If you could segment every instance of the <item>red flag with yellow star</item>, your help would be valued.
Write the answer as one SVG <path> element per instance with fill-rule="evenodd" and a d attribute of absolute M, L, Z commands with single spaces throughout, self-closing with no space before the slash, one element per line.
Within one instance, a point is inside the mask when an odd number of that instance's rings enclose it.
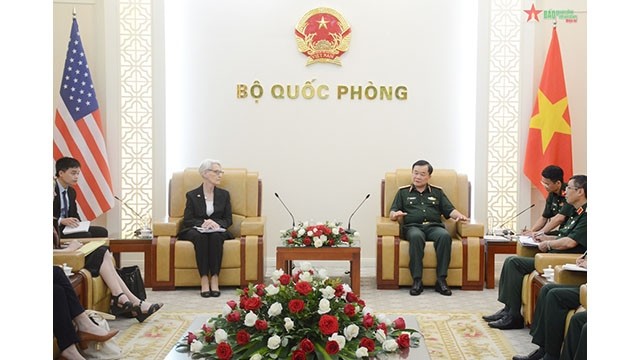
<path fill-rule="evenodd" d="M 548 194 L 540 182 L 542 170 L 549 165 L 556 165 L 564 169 L 564 181 L 573 175 L 572 156 L 571 123 L 560 48 L 556 28 L 554 27 L 550 44 L 531 117 L 524 166 L 524 173 L 543 195 Z"/>

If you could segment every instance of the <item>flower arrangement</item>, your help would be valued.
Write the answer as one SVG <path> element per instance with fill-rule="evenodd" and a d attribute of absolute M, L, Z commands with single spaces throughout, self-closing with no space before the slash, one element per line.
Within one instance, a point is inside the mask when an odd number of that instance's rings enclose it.
<path fill-rule="evenodd" d="M 310 247 L 312 246 L 317 248 L 324 247 L 352 246 L 359 237 L 358 231 L 352 233 L 348 232 L 342 227 L 341 223 L 327 222 L 311 225 L 307 222 L 300 223 L 296 226 L 287 230 L 281 230 L 281 238 L 285 246 L 294 247 Z"/>
<path fill-rule="evenodd" d="M 178 349 L 191 352 L 192 358 L 265 360 L 272 359 L 317 360 L 360 359 L 395 353 L 408 354 L 409 348 L 418 346 L 420 333 L 406 327 L 402 316 L 392 320 L 383 314 L 375 315 L 357 295 L 353 293 L 347 284 L 343 284 L 337 279 L 328 279 L 325 270 L 315 271 L 307 261 L 289 275 L 280 270 L 274 271 L 271 285 L 257 284 L 244 289 L 238 289 L 239 301 L 230 300 L 224 306 L 221 314 L 211 318 L 196 332 L 189 332 L 179 344 Z"/>

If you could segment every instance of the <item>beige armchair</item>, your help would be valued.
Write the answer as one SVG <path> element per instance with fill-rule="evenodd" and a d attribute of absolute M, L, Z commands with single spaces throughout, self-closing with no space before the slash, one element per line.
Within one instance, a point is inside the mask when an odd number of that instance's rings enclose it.
<path fill-rule="evenodd" d="M 532 323 L 535 310 L 535 301 L 533 289 L 533 281 L 536 276 L 542 276 L 544 269 L 549 267 L 554 268 L 554 281 L 559 284 L 572 285 L 580 285 L 586 283 L 586 272 L 580 272 L 580 273 L 563 270 L 562 265 L 569 263 L 573 264 L 582 254 L 568 253 L 535 253 L 535 268 L 531 273 L 526 275 L 523 279 L 522 294 L 522 313 L 526 326 Z"/>
<path fill-rule="evenodd" d="M 219 282 L 220 286 L 245 286 L 249 283 L 263 282 L 264 272 L 264 259 L 263 240 L 265 225 L 265 218 L 261 216 L 262 184 L 257 172 L 250 172 L 245 169 L 226 169 L 220 186 L 230 192 L 233 224 L 228 230 L 236 237 L 225 241 Z M 173 173 L 169 186 L 169 212 L 167 222 L 153 223 L 152 255 L 156 269 L 156 278 L 151 286 L 155 290 L 170 290 L 183 286 L 200 286 L 200 277 L 197 269 L 194 246 L 190 241 L 176 239 L 183 221 L 186 198 L 186 193 L 200 185 L 202 180 L 197 168 L 188 168 L 183 171 Z"/>
<path fill-rule="evenodd" d="M 78 250 L 71 252 L 54 252 L 53 257 L 53 264 L 61 266 L 65 263 L 72 268 L 72 272 L 80 274 L 83 278 L 84 301 L 81 303 L 86 309 L 95 310 L 103 312 L 109 312 L 110 306 L 111 293 L 101 276 L 93 278 L 90 272 L 84 268 L 85 262 L 85 254 Z"/>
<path fill-rule="evenodd" d="M 387 172 L 381 183 L 381 215 L 377 220 L 376 232 L 377 236 L 377 268 L 376 273 L 378 289 L 392 289 L 401 286 L 411 286 L 413 282 L 409 268 L 409 243 L 400 239 L 400 225 L 389 218 L 390 209 L 397 191 L 400 187 L 411 184 L 411 169 L 398 169 L 393 172 Z M 458 222 L 442 219 L 452 238 L 452 251 L 447 280 L 448 286 L 459 286 L 465 290 L 482 290 L 484 278 L 484 226 L 480 224 L 474 224 Z M 460 174 L 453 170 L 435 169 L 429 182 L 436 186 L 442 187 L 453 206 L 468 217 L 470 214 L 470 187 L 466 174 Z M 436 283 L 436 256 L 433 242 L 427 242 L 423 264 L 423 285 L 432 286 Z"/>

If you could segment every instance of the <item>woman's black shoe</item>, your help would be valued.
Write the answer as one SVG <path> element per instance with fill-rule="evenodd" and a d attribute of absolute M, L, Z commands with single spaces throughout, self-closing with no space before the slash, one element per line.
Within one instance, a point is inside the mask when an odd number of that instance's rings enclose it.
<path fill-rule="evenodd" d="M 141 323 L 145 321 L 148 317 L 152 315 L 160 309 L 163 305 L 164 304 L 159 304 L 155 303 L 151 305 L 146 313 L 142 312 L 141 308 L 142 306 L 143 300 L 142 302 L 141 300 L 139 305 L 135 306 L 133 312 L 136 313 L 135 318 Z"/>
<path fill-rule="evenodd" d="M 205 292 L 200 292 L 201 297 L 206 298 L 210 297 L 211 296 L 211 292 L 209 291 L 203 291 Z"/>
<path fill-rule="evenodd" d="M 219 297 L 221 294 L 222 293 L 218 290 L 214 290 L 210 291 L 210 296 L 215 297 Z"/>
<path fill-rule="evenodd" d="M 110 311 L 114 316 L 123 315 L 129 313 L 133 310 L 134 307 L 130 300 L 125 302 L 126 303 L 120 304 L 118 300 L 121 296 L 125 295 L 124 293 L 120 293 L 120 294 L 111 297 Z"/>

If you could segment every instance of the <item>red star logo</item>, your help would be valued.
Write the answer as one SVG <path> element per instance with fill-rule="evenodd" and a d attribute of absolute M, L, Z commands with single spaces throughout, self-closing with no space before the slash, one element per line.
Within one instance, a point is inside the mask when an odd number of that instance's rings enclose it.
<path fill-rule="evenodd" d="M 535 4 L 532 3 L 530 10 L 523 10 L 524 12 L 528 14 L 527 22 L 528 22 L 534 18 L 538 23 L 539 21 L 538 13 L 539 15 L 542 11 L 543 10 L 538 10 L 535 8 Z"/>

